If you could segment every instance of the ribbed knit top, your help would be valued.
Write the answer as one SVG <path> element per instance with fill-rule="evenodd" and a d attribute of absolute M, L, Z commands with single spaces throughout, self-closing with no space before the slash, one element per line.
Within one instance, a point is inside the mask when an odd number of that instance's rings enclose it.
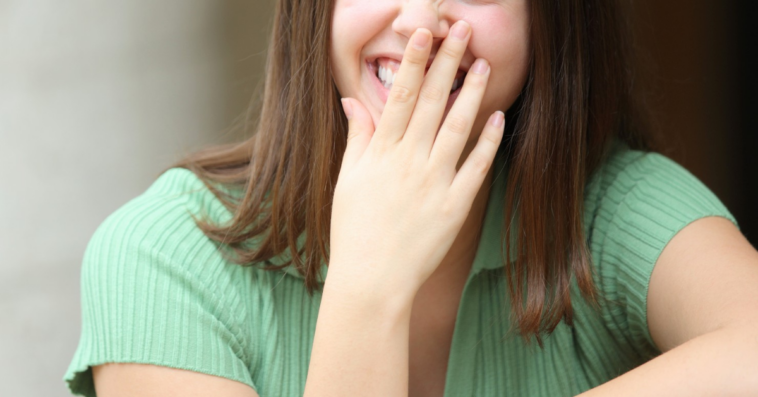
<path fill-rule="evenodd" d="M 295 397 L 303 394 L 321 295 L 308 296 L 301 276 L 292 269 L 270 271 L 225 262 L 217 247 L 196 226 L 191 215 L 205 212 L 222 223 L 231 215 L 191 171 L 175 167 L 162 174 L 149 189 L 110 215 L 93 234 L 84 256 L 81 277 L 82 328 L 80 342 L 64 378 L 72 393 L 95 397 L 91 366 L 112 362 L 152 364 L 195 371 L 235 380 L 253 387 L 261 397 Z M 562 322 L 550 336 L 543 336 L 544 348 L 523 342 L 521 336 L 509 331 L 509 305 L 500 253 L 506 176 L 503 159 L 497 159 L 479 247 L 459 304 L 447 370 L 444 396 L 573 396 L 610 380 L 660 354 L 649 333 L 646 312 L 648 283 L 656 260 L 673 235 L 693 221 L 708 216 L 723 216 L 737 225 L 735 218 L 715 195 L 691 173 L 664 155 L 633 150 L 618 141 L 609 157 L 590 178 L 585 189 L 584 228 L 592 257 L 594 282 L 605 299 L 597 312 L 584 302 L 574 280 L 571 292 L 576 319 L 572 328 Z"/>

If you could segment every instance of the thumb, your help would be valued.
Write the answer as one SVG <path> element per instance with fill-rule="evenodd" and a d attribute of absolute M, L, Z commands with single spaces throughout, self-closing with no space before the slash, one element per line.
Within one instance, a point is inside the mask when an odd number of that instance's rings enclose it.
<path fill-rule="evenodd" d="M 358 100 L 351 98 L 342 98 L 343 109 L 348 119 L 349 124 L 349 128 L 346 147 L 342 162 L 342 167 L 351 167 L 359 160 L 369 143 L 374 131 L 373 121 L 369 112 Z"/>

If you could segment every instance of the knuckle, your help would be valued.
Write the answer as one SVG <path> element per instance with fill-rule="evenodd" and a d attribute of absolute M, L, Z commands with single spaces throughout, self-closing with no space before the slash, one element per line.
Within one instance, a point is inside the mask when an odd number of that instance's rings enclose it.
<path fill-rule="evenodd" d="M 458 50 L 452 46 L 448 45 L 443 45 L 439 50 L 439 54 L 445 57 L 453 59 L 457 59 L 458 55 Z"/>
<path fill-rule="evenodd" d="M 346 141 L 347 144 L 349 145 L 359 134 L 357 131 L 350 131 L 348 134 Z"/>
<path fill-rule="evenodd" d="M 487 79 L 486 81 L 486 76 L 480 75 L 475 75 L 472 73 L 468 73 L 465 83 L 470 87 L 475 88 L 481 90 L 486 86 Z"/>
<path fill-rule="evenodd" d="M 409 146 L 406 141 L 402 141 L 397 144 L 397 151 L 399 159 L 398 158 L 397 163 L 404 172 L 408 172 L 411 175 L 414 171 L 414 148 Z"/>
<path fill-rule="evenodd" d="M 482 134 L 482 138 L 485 140 L 491 142 L 496 148 L 499 144 L 499 133 L 498 133 L 492 129 L 486 129 Z"/>
<path fill-rule="evenodd" d="M 436 184 L 437 180 L 434 176 L 434 174 L 429 173 L 425 173 L 420 182 L 422 191 L 427 192 L 431 192 Z"/>
<path fill-rule="evenodd" d="M 428 163 L 421 166 L 415 168 L 414 173 L 418 179 L 422 191 L 427 192 L 435 192 L 435 187 L 439 181 L 438 174 L 437 170 L 436 170 Z"/>
<path fill-rule="evenodd" d="M 394 85 L 390 91 L 389 95 L 390 99 L 394 102 L 403 104 L 411 102 L 413 98 L 413 92 L 409 88 L 399 85 Z"/>
<path fill-rule="evenodd" d="M 425 67 L 427 62 L 425 58 L 424 54 L 422 50 L 417 50 L 412 52 L 403 60 L 407 60 L 409 64 L 415 67 L 421 66 Z"/>
<path fill-rule="evenodd" d="M 429 84 L 425 84 L 421 89 L 420 94 L 420 98 L 429 103 L 435 103 L 439 102 L 443 99 L 444 93 L 439 87 Z"/>
<path fill-rule="evenodd" d="M 413 175 L 411 162 L 406 158 L 400 160 L 396 163 L 400 169 L 400 176 L 399 181 L 406 181 L 412 179 Z"/>
<path fill-rule="evenodd" d="M 448 114 L 445 123 L 447 128 L 451 133 L 460 134 L 466 134 L 468 131 L 468 122 L 463 116 L 457 115 Z"/>
<path fill-rule="evenodd" d="M 453 216 L 458 213 L 458 208 L 456 204 L 451 200 L 450 199 L 444 201 L 440 209 L 441 215 L 446 218 L 449 218 Z"/>
<path fill-rule="evenodd" d="M 400 169 L 401 179 L 405 179 L 414 175 L 414 161 L 411 150 L 406 146 L 402 140 L 393 146 L 393 157 L 391 162 Z"/>
<path fill-rule="evenodd" d="M 474 156 L 472 159 L 472 166 L 475 172 L 479 175 L 486 175 L 489 167 L 489 160 L 480 156 Z"/>

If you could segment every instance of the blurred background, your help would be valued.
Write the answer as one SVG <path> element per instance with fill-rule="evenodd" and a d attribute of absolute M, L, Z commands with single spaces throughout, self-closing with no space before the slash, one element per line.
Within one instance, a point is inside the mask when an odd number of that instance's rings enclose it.
<path fill-rule="evenodd" d="M 76 347 L 80 330 L 79 269 L 84 250 L 94 230 L 110 213 L 146 189 L 162 170 L 186 153 L 209 144 L 241 139 L 242 135 L 229 129 L 259 91 L 274 0 L 133 0 L 126 2 L 27 0 L 0 0 L 0 179 L 0 379 L 4 396 L 67 396 L 62 378 Z M 758 242 L 757 174 L 758 125 L 754 117 L 758 112 L 758 66 L 753 52 L 758 46 L 758 2 L 670 1 L 636 0 L 638 40 L 653 64 L 656 114 L 673 150 L 670 156 L 702 180 L 732 211 L 750 242 Z"/>

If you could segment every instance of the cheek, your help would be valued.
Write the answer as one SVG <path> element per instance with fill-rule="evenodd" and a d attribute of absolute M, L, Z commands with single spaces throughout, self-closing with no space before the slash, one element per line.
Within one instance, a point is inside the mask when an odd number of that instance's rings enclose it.
<path fill-rule="evenodd" d="M 352 53 L 357 56 L 361 49 L 372 37 L 381 32 L 382 28 L 386 26 L 386 22 L 382 16 L 386 13 L 386 7 L 375 3 L 381 3 L 381 1 L 364 1 L 345 0 L 338 3 L 333 15 L 331 30 L 331 36 L 332 46 L 336 48 L 335 51 L 340 51 L 344 53 Z"/>
<path fill-rule="evenodd" d="M 330 47 L 330 58 L 332 65 L 333 75 L 338 86 L 345 86 L 356 83 L 348 80 L 359 78 L 362 65 L 362 53 L 365 45 L 377 34 L 381 31 L 383 25 L 381 20 L 382 8 L 381 1 L 349 0 L 338 0 L 334 10 L 331 28 Z"/>
<path fill-rule="evenodd" d="M 527 26 L 524 20 L 504 11 L 484 13 L 470 23 L 475 24 L 475 33 L 470 42 L 470 49 L 475 56 L 486 58 L 494 67 L 523 61 L 527 58 L 529 51 Z"/>
<path fill-rule="evenodd" d="M 500 9 L 496 12 L 483 13 L 471 21 L 472 25 L 476 23 L 470 45 L 470 50 L 474 56 L 488 59 L 492 69 L 489 84 L 490 89 L 486 95 L 490 100 L 498 102 L 498 108 L 503 108 L 503 101 L 508 108 L 521 91 L 527 76 L 530 50 L 526 19 Z"/>

